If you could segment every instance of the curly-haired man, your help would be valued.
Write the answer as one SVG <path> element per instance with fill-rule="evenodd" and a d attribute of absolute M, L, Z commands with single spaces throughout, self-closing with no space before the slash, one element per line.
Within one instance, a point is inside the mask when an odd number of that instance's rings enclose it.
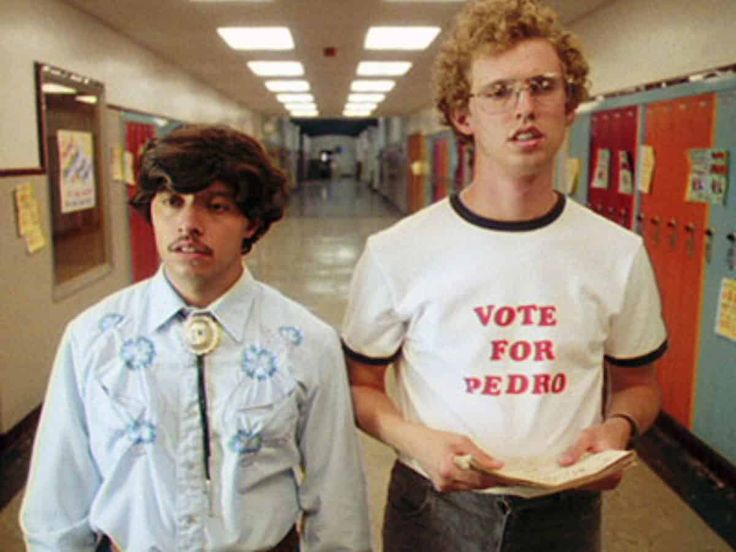
<path fill-rule="evenodd" d="M 587 453 L 626 448 L 629 439 L 652 424 L 659 407 L 659 391 L 653 362 L 666 350 L 666 335 L 653 271 L 640 238 L 570 201 L 553 188 L 554 161 L 578 103 L 586 97 L 587 65 L 573 38 L 560 27 L 555 14 L 536 0 L 481 0 L 465 5 L 436 62 L 436 103 L 445 120 L 475 150 L 473 179 L 468 187 L 370 238 L 354 274 L 342 335 L 359 427 L 394 448 L 399 456 L 392 472 L 383 533 L 385 551 L 536 551 L 595 552 L 600 550 L 600 491 L 618 485 L 620 473 L 587 488 L 546 494 L 503 485 L 488 472 L 466 469 L 456 458 L 471 454 L 491 472 L 507 463 L 544 459 L 569 467 Z M 396 365 L 398 405 L 386 394 L 385 373 L 389 364 Z"/>
<path fill-rule="evenodd" d="M 41 419 L 21 519 L 29 550 L 138 550 L 142 551 L 265 550 L 293 552 L 300 550 L 370 550 L 366 495 L 342 353 L 336 333 L 302 307 L 252 277 L 241 258 L 282 214 L 286 199 L 284 174 L 270 160 L 262 146 L 249 136 L 223 126 L 187 126 L 149 143 L 142 156 L 138 194 L 131 203 L 152 220 L 161 267 L 155 276 L 104 299 L 70 322 L 59 349 Z"/>

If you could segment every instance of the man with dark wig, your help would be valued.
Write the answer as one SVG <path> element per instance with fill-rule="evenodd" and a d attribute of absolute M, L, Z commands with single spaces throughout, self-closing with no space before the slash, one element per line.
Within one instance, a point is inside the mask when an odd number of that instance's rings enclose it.
<path fill-rule="evenodd" d="M 559 26 L 556 14 L 536 0 L 482 0 L 466 3 L 441 49 L 436 66 L 436 103 L 446 123 L 475 148 L 473 179 L 467 187 L 370 238 L 354 273 L 343 332 L 358 423 L 364 430 L 396 449 L 399 457 L 392 472 L 384 526 L 385 551 L 460 552 L 599 552 L 601 490 L 616 486 L 620 472 L 585 488 L 556 492 L 503 485 L 492 473 L 498 468 L 543 463 L 562 470 L 593 453 L 619 457 L 630 439 L 651 426 L 660 405 L 654 361 L 666 351 L 666 336 L 654 274 L 641 238 L 569 200 L 553 189 L 554 162 L 579 103 L 585 98 L 588 66 L 573 37 Z M 384 376 L 390 363 L 395 364 L 398 382 L 397 404 L 387 395 Z M 467 455 L 473 455 L 485 470 L 467 469 Z"/>
<path fill-rule="evenodd" d="M 272 550 L 282 552 L 309 551 L 370 550 L 365 485 L 342 355 L 336 333 L 302 307 L 252 277 L 241 258 L 283 213 L 286 198 L 285 177 L 255 139 L 226 127 L 189 126 L 149 143 L 142 156 L 138 194 L 131 203 L 152 221 L 161 267 L 155 276 L 108 297 L 79 315 L 67 327 L 54 365 L 39 428 L 21 520 L 29 550 L 78 551 L 104 549 L 137 551 Z"/>

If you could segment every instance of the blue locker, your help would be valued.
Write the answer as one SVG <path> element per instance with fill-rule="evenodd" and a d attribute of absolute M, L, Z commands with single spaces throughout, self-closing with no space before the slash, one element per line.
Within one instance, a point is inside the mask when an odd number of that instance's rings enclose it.
<path fill-rule="evenodd" d="M 710 226 L 713 230 L 710 260 L 706 267 L 705 274 L 700 353 L 693 430 L 696 435 L 730 461 L 736 463 L 736 343 L 715 333 L 715 323 L 722 278 L 736 279 L 736 271 L 729 267 L 727 261 L 728 251 L 732 244 L 727 238 L 728 234 L 736 231 L 736 82 L 733 89 L 721 91 L 717 96 L 715 140 L 714 147 L 729 150 L 729 188 L 725 206 L 712 205 L 710 209 Z"/>

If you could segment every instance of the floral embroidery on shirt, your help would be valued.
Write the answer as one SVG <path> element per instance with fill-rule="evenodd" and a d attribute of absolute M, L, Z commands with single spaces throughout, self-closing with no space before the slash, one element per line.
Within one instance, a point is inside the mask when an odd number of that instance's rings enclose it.
<path fill-rule="evenodd" d="M 152 341 L 144 337 L 138 337 L 134 339 L 129 339 L 124 342 L 121 351 L 121 356 L 127 368 L 131 370 L 143 369 L 149 367 L 152 363 L 155 356 L 155 349 Z"/>
<path fill-rule="evenodd" d="M 299 346 L 303 341 L 304 336 L 302 330 L 294 326 L 281 326 L 278 331 L 281 336 L 295 346 Z"/>
<path fill-rule="evenodd" d="M 252 432 L 245 429 L 239 429 L 235 435 L 229 440 L 229 448 L 234 452 L 240 454 L 256 453 L 261 449 L 263 440 L 260 431 L 256 432 Z"/>
<path fill-rule="evenodd" d="M 277 356 L 271 351 L 263 347 L 254 345 L 250 345 L 245 351 L 243 355 L 243 371 L 250 377 L 262 381 L 271 378 L 277 370 L 279 365 Z"/>
<path fill-rule="evenodd" d="M 145 420 L 134 420 L 126 429 L 127 436 L 134 445 L 139 445 L 148 444 L 154 442 L 157 434 L 156 427 L 153 423 Z"/>
<path fill-rule="evenodd" d="M 108 313 L 101 318 L 98 323 L 98 327 L 101 332 L 104 332 L 119 325 L 123 320 L 124 316 L 118 313 Z"/>

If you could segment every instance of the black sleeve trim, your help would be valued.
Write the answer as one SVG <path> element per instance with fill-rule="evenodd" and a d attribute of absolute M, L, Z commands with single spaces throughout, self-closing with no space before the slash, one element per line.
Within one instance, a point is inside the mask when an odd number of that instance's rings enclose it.
<path fill-rule="evenodd" d="M 653 362 L 662 357 L 668 349 L 668 341 L 665 339 L 659 347 L 653 351 L 643 356 L 632 358 L 619 359 L 606 355 L 605 359 L 612 364 L 624 367 L 636 367 L 645 365 Z"/>
<path fill-rule="evenodd" d="M 365 364 L 378 366 L 381 365 L 390 364 L 397 360 L 400 355 L 401 351 L 399 350 L 390 357 L 380 358 L 369 357 L 354 351 L 347 346 L 344 341 L 341 340 L 343 350 L 346 356 L 350 358 Z"/>

